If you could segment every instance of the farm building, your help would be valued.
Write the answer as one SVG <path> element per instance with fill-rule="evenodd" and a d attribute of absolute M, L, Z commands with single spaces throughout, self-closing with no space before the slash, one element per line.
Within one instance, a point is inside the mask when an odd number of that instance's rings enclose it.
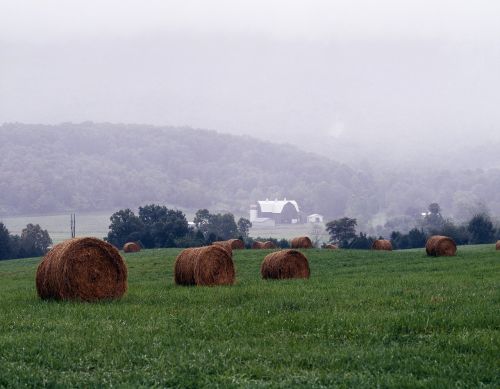
<path fill-rule="evenodd" d="M 310 223 L 323 223 L 324 217 L 323 219 L 323 215 L 317 214 L 312 214 L 308 216 L 307 217 L 307 222 Z"/>
<path fill-rule="evenodd" d="M 294 224 L 300 222 L 300 214 L 299 207 L 296 201 L 292 200 L 287 200 L 286 198 L 283 200 L 270 200 L 258 201 L 250 207 L 250 221 L 254 224 L 259 224 L 263 223 L 270 224 Z"/>

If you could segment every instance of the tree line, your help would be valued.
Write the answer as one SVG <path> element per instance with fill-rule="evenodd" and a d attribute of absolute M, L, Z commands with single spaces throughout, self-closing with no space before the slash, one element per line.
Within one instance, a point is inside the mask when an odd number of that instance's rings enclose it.
<path fill-rule="evenodd" d="M 453 220 L 444 218 L 441 213 L 441 207 L 436 203 L 431 203 L 428 207 L 428 211 L 422 219 L 411 229 L 406 234 L 395 230 L 391 232 L 390 239 L 394 249 L 399 249 L 420 248 L 424 247 L 429 236 L 436 235 L 442 235 L 450 237 L 459 245 L 493 243 L 500 238 L 500 227 L 496 228 L 490 216 L 486 213 L 481 213 L 474 215 L 471 219 L 464 223 L 460 224 L 456 224 Z M 377 239 L 382 239 L 382 237 L 369 236 L 361 231 L 358 235 L 356 231 L 357 223 L 356 218 L 345 217 L 327 223 L 326 228 L 330 236 L 331 242 L 336 244 L 342 248 L 365 249 L 370 249 L 373 243 Z"/>
<path fill-rule="evenodd" d="M 52 241 L 47 230 L 43 230 L 38 224 L 29 224 L 22 230 L 21 235 L 17 235 L 11 234 L 4 224 L 0 222 L 0 260 L 33 257 L 44 255 L 52 244 Z"/>
<path fill-rule="evenodd" d="M 156 204 L 149 204 L 139 207 L 137 216 L 131 209 L 123 209 L 116 212 L 109 218 L 111 222 L 106 240 L 120 249 L 126 242 L 137 242 L 144 248 L 179 247 L 193 247 L 206 245 L 218 240 L 225 240 L 233 238 L 247 239 L 251 222 L 245 218 L 241 218 L 236 222 L 233 213 L 211 213 L 206 209 L 201 209 L 196 212 L 194 220 L 194 226 L 190 226 L 183 211 L 170 209 L 165 206 Z"/>

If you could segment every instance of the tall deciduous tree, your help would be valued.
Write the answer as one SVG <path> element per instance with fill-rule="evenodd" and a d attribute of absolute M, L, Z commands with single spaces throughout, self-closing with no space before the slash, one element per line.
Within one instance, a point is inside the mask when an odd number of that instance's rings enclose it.
<path fill-rule="evenodd" d="M 144 230 L 144 225 L 140 218 L 136 216 L 132 210 L 128 209 L 116 211 L 110 218 L 111 224 L 110 223 L 107 241 L 119 248 L 121 248 L 126 242 L 140 240 Z"/>
<path fill-rule="evenodd" d="M 468 222 L 467 229 L 470 235 L 470 240 L 472 244 L 490 243 L 494 241 L 495 235 L 495 230 L 492 222 L 490 218 L 487 214 L 480 214 L 475 216 Z"/>
<path fill-rule="evenodd" d="M 43 230 L 38 224 L 28 224 L 25 229 L 23 229 L 21 234 L 20 241 L 21 250 L 23 250 L 25 256 L 38 256 L 43 255 L 47 252 L 49 247 L 52 243 L 52 239 L 51 239 L 47 230 Z"/>
<path fill-rule="evenodd" d="M 345 217 L 343 218 L 331 221 L 326 224 L 326 229 L 328 232 L 332 241 L 339 244 L 342 247 L 348 247 L 350 243 L 356 237 L 356 233 L 357 219 Z"/>
<path fill-rule="evenodd" d="M 240 218 L 237 223 L 238 231 L 241 236 L 241 237 L 245 238 L 248 237 L 249 230 L 252 226 L 252 224 L 249 219 L 244 218 Z"/>
<path fill-rule="evenodd" d="M 3 259 L 7 259 L 11 258 L 12 253 L 11 250 L 11 245 L 9 232 L 5 225 L 4 224 L 0 222 L 0 260 Z"/>

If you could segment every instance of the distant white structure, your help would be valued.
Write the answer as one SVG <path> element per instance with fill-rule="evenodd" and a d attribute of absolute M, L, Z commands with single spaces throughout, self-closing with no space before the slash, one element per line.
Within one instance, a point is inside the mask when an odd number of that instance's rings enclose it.
<path fill-rule="evenodd" d="M 324 218 L 323 215 L 317 214 L 312 214 L 308 216 L 307 217 L 307 222 L 310 223 L 323 223 Z"/>
<path fill-rule="evenodd" d="M 271 223 L 266 220 L 271 220 L 273 224 L 294 224 L 300 222 L 299 206 L 295 200 L 287 200 L 285 197 L 284 200 L 275 199 L 274 201 L 269 199 L 258 201 L 250 206 L 250 220 L 252 224 Z"/>

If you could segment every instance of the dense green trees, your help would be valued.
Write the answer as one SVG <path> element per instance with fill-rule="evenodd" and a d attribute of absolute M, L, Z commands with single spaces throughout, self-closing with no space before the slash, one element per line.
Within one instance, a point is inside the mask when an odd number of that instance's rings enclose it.
<path fill-rule="evenodd" d="M 475 216 L 467 223 L 467 230 L 470 235 L 470 242 L 474 244 L 489 243 L 494 242 L 495 238 L 495 230 L 492 222 L 490 218 L 487 214 L 480 214 Z"/>
<path fill-rule="evenodd" d="M 248 219 L 244 218 L 240 218 L 237 223 L 238 232 L 241 237 L 244 238 L 248 237 L 249 229 L 252 227 L 252 223 Z"/>
<path fill-rule="evenodd" d="M 38 224 L 28 224 L 22 231 L 20 236 L 16 235 L 11 235 L 3 223 L 0 222 L 0 259 L 7 259 L 33 257 L 44 255 L 52 243 L 52 241 L 47 231 L 42 229 Z"/>
<path fill-rule="evenodd" d="M 181 211 L 168 209 L 167 207 L 154 204 L 139 207 L 139 216 L 136 216 L 132 210 L 126 209 L 115 212 L 110 218 L 111 222 L 107 239 L 111 243 L 120 248 L 127 242 L 132 241 L 140 242 L 142 246 L 147 248 L 164 247 L 175 247 L 179 245 L 177 239 L 184 239 L 188 233 L 188 223 L 185 216 Z"/>
<path fill-rule="evenodd" d="M 245 219 L 239 219 L 240 230 L 231 213 L 223 213 L 212 214 L 206 209 L 197 210 L 194 221 L 196 226 L 195 230 L 190 229 L 185 215 L 182 211 L 169 209 L 165 206 L 154 204 L 139 207 L 139 216 L 135 215 L 133 211 L 129 209 L 119 210 L 110 217 L 111 222 L 107 239 L 111 243 L 120 248 L 128 241 L 137 241 L 145 248 L 168 247 L 179 247 L 198 246 L 211 243 L 217 240 L 224 240 L 232 238 L 237 238 L 248 233 L 249 221 Z"/>
<path fill-rule="evenodd" d="M 3 223 L 0 222 L 0 260 L 10 258 L 11 252 L 11 238 L 8 230 Z"/>
<path fill-rule="evenodd" d="M 356 233 L 357 219 L 345 217 L 340 219 L 331 221 L 326 224 L 326 229 L 330 235 L 331 241 L 337 243 L 338 243 L 339 247 L 349 247 L 350 243 L 356 238 Z"/>

